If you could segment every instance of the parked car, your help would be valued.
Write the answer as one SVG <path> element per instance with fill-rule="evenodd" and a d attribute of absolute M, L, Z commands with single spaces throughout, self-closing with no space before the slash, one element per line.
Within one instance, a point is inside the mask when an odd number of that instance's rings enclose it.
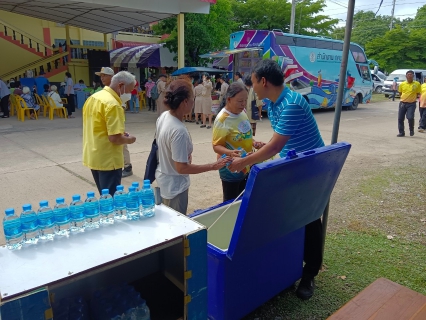
<path fill-rule="evenodd" d="M 384 84 L 384 80 L 379 77 L 378 75 L 374 74 L 370 75 L 372 76 L 374 92 L 378 93 L 382 93 Z"/>

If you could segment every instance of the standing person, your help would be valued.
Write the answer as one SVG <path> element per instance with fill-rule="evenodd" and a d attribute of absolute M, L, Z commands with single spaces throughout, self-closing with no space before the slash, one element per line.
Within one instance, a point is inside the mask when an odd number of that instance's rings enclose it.
<path fill-rule="evenodd" d="M 112 77 L 114 76 L 114 70 L 108 67 L 102 67 L 100 71 L 99 72 L 95 72 L 95 75 L 98 75 L 100 78 L 103 85 L 104 86 L 109 86 L 111 82 Z"/>
<path fill-rule="evenodd" d="M 398 79 L 399 78 L 395 77 L 392 83 L 391 88 L 392 92 L 392 96 L 389 99 L 389 100 L 392 99 L 392 101 L 395 101 L 396 92 L 398 91 Z"/>
<path fill-rule="evenodd" d="M 211 94 L 213 87 L 210 76 L 207 74 L 208 75 L 203 75 L 203 79 L 202 102 L 202 118 L 203 124 L 199 127 L 201 128 L 205 128 L 207 120 L 208 118 L 208 122 L 207 129 L 210 129 L 212 125 L 212 101 Z"/>
<path fill-rule="evenodd" d="M 202 81 L 201 79 L 197 79 L 196 82 L 196 84 L 194 88 L 195 106 L 194 109 L 195 116 L 195 120 L 197 125 L 200 124 L 199 120 L 202 115 L 202 103 L 203 99 L 202 95 L 203 89 Z"/>
<path fill-rule="evenodd" d="M 218 81 L 221 85 L 220 87 L 220 91 L 217 92 L 220 94 L 219 99 L 219 101 L 221 109 L 225 106 L 226 102 L 226 97 L 227 91 L 229 87 L 229 83 L 228 85 L 223 78 L 219 78 Z"/>
<path fill-rule="evenodd" d="M 2 118 L 9 118 L 9 104 L 10 90 L 5 83 L 1 80 L 0 81 L 0 104 L 1 110 L 3 113 Z"/>
<path fill-rule="evenodd" d="M 419 106 L 420 116 L 418 131 L 423 133 L 426 129 L 426 76 L 424 79 L 424 82 L 421 86 L 421 94 Z"/>
<path fill-rule="evenodd" d="M 151 77 L 148 77 L 148 81 L 145 83 L 146 95 L 148 99 L 148 111 L 155 111 L 155 101 L 151 96 L 151 91 L 152 89 L 156 84 L 153 82 Z"/>
<path fill-rule="evenodd" d="M 158 96 L 157 103 L 157 112 L 158 116 L 162 114 L 164 111 L 168 110 L 167 106 L 164 104 L 164 100 L 166 92 L 166 79 L 167 79 L 166 75 L 162 74 L 159 77 L 159 78 L 156 85 L 157 85 Z"/>
<path fill-rule="evenodd" d="M 172 81 L 168 88 L 163 101 L 169 110 L 162 113 L 157 120 L 156 127 L 156 137 L 158 148 L 158 155 L 159 163 L 155 175 L 160 191 L 163 203 L 181 213 L 186 215 L 188 203 L 188 191 L 190 184 L 189 174 L 197 174 L 222 168 L 230 161 L 230 158 L 221 158 L 214 163 L 201 165 L 192 164 L 192 158 L 193 146 L 190 135 L 183 122 L 183 116 L 191 110 L 194 104 L 193 88 L 189 82 L 181 79 Z"/>
<path fill-rule="evenodd" d="M 247 103 L 248 94 L 246 88 L 237 82 L 231 84 L 227 91 L 225 107 L 221 110 L 214 121 L 212 141 L 213 148 L 219 159 L 224 154 L 230 157 L 240 157 L 241 155 L 239 148 L 243 149 L 246 153 L 251 153 L 253 147 L 261 147 L 263 143 L 256 143 L 253 139 L 252 130 L 247 115 L 244 111 Z M 245 189 L 249 171 L 247 168 L 241 172 L 232 172 L 226 167 L 219 169 L 220 178 L 222 182 L 223 196 L 223 202 L 234 199 Z"/>
<path fill-rule="evenodd" d="M 243 158 L 235 158 L 228 168 L 232 172 L 240 172 L 247 166 L 267 160 L 279 152 L 281 157 L 286 157 L 287 152 L 291 149 L 301 152 L 325 146 L 309 105 L 302 95 L 292 91 L 284 85 L 284 76 L 280 66 L 273 60 L 262 60 L 257 64 L 252 72 L 252 77 L 253 88 L 259 99 L 267 98 L 271 101 L 268 107 L 268 115 L 274 132 L 271 140 L 258 151 Z M 304 258 L 305 264 L 303 270 L 302 278 L 296 291 L 297 296 L 304 300 L 311 298 L 314 292 L 314 279 L 321 267 L 322 257 L 322 227 L 321 218 L 306 225 L 305 230 Z"/>
<path fill-rule="evenodd" d="M 246 112 L 252 128 L 253 134 L 253 136 L 255 136 L 257 123 L 257 120 L 260 120 L 260 113 L 259 115 L 259 119 L 253 119 L 253 112 L 252 107 L 257 108 L 259 111 L 258 107 L 263 105 L 263 102 L 257 98 L 256 94 L 253 89 L 252 81 L 250 76 L 246 76 L 244 79 L 244 84 L 248 91 L 248 97 L 247 101 Z"/>
<path fill-rule="evenodd" d="M 240 82 L 238 83 L 244 84 L 241 73 L 240 72 L 236 72 L 234 78 L 235 82 Z"/>
<path fill-rule="evenodd" d="M 408 121 L 410 133 L 410 136 L 414 136 L 414 119 L 417 100 L 418 95 L 421 93 L 421 87 L 419 82 L 413 80 L 414 76 L 414 72 L 410 69 L 406 74 L 407 80 L 401 83 L 398 88 L 400 96 L 399 110 L 398 115 L 398 127 L 399 133 L 397 137 L 405 137 L 404 117 L 406 117 Z"/>
<path fill-rule="evenodd" d="M 121 184 L 122 170 L 124 165 L 123 156 L 123 145 L 135 143 L 136 138 L 125 132 L 124 122 L 125 120 L 122 105 L 130 99 L 131 92 L 136 84 L 135 77 L 126 71 L 122 71 L 113 76 L 110 86 L 106 86 L 103 90 L 92 95 L 86 100 L 83 110 L 83 164 L 90 169 L 100 194 L 102 189 L 109 189 L 109 192 L 112 196 L 116 190 L 116 186 Z"/>
<path fill-rule="evenodd" d="M 67 103 L 68 118 L 76 118 L 71 114 L 76 111 L 75 110 L 75 97 L 74 86 L 72 78 L 70 72 L 66 72 L 65 83 L 66 81 L 65 96 L 66 94 L 68 105 Z"/>
<path fill-rule="evenodd" d="M 132 113 L 139 113 L 139 102 L 138 95 L 139 83 L 136 79 L 136 85 L 134 89 L 132 90 L 131 94 L 130 109 Z M 134 75 L 133 72 L 132 75 Z"/>

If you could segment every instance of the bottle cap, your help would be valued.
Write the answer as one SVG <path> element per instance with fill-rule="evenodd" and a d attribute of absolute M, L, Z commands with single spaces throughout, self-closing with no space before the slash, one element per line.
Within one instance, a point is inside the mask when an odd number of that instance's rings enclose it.
<path fill-rule="evenodd" d="M 129 188 L 129 192 L 133 192 L 137 189 L 133 186 L 130 186 Z"/>
<path fill-rule="evenodd" d="M 47 200 L 43 200 L 39 202 L 40 207 L 47 207 L 48 205 L 48 201 Z"/>
<path fill-rule="evenodd" d="M 96 194 L 92 191 L 88 191 L 90 192 L 87 192 L 87 196 L 88 198 L 96 196 L 94 195 Z"/>
<path fill-rule="evenodd" d="M 109 189 L 102 189 L 102 193 L 100 194 L 105 195 L 109 194 Z"/>
<path fill-rule="evenodd" d="M 31 204 L 24 204 L 22 208 L 23 208 L 24 211 L 31 210 L 32 208 Z"/>
<path fill-rule="evenodd" d="M 56 199 L 56 203 L 59 204 L 65 203 L 63 202 L 65 201 L 63 197 L 60 197 Z"/>
<path fill-rule="evenodd" d="M 7 216 L 12 215 L 14 215 L 15 211 L 13 208 L 7 208 L 5 211 L 5 213 Z"/>
<path fill-rule="evenodd" d="M 75 201 L 79 201 L 81 198 L 79 194 L 76 194 L 72 196 L 72 200 Z"/>
<path fill-rule="evenodd" d="M 151 183 L 149 179 L 145 179 L 147 180 L 144 180 L 144 184 L 149 184 L 150 186 Z"/>
<path fill-rule="evenodd" d="M 133 182 L 132 185 L 133 186 L 137 188 L 139 187 L 139 182 Z"/>
<path fill-rule="evenodd" d="M 124 190 L 124 186 L 123 185 L 119 185 L 116 187 L 117 191 L 123 191 Z"/>

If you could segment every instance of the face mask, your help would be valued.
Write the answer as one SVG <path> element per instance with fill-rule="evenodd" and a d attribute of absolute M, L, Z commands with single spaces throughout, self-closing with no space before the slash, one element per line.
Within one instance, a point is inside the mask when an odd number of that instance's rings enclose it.
<path fill-rule="evenodd" d="M 123 105 L 131 99 L 131 93 L 127 93 L 124 91 L 125 92 L 121 94 L 120 92 L 120 97 Z"/>
<path fill-rule="evenodd" d="M 94 88 L 96 85 L 96 83 L 95 82 L 92 83 L 93 85 Z"/>

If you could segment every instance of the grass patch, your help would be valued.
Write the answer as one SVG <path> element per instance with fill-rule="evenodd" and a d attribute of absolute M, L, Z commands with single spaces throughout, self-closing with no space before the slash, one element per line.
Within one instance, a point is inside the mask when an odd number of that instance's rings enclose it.
<path fill-rule="evenodd" d="M 350 231 L 346 231 L 330 234 L 327 237 L 323 271 L 316 278 L 316 287 L 315 295 L 308 301 L 302 301 L 297 298 L 292 290 L 284 291 L 272 299 L 244 319 L 249 320 L 253 319 L 266 320 L 274 320 L 276 316 L 280 319 L 297 319 L 304 320 L 325 319 L 332 314 L 366 287 L 380 277 L 384 277 L 426 295 L 425 245 L 417 243 L 412 243 L 399 239 L 388 240 L 385 234 L 378 233 L 372 233 Z"/>
<path fill-rule="evenodd" d="M 389 101 L 389 98 L 386 98 L 384 94 L 380 93 L 382 94 L 377 93 L 373 93 L 372 96 L 371 102 L 373 103 L 378 102 Z"/>

